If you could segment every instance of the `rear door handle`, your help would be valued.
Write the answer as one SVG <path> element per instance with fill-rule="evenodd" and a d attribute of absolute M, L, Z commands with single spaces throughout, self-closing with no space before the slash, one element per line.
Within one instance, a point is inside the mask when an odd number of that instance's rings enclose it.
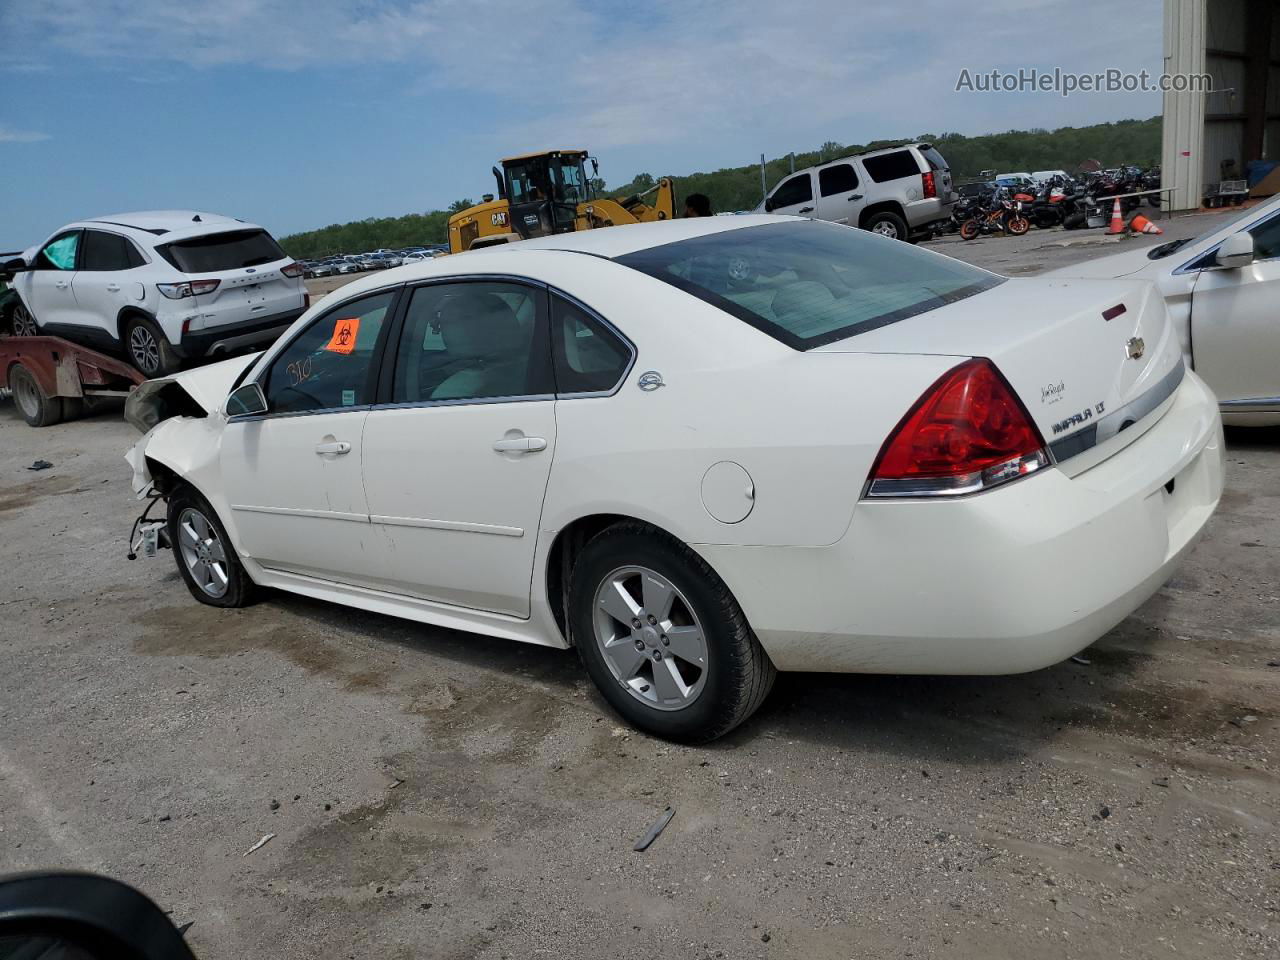
<path fill-rule="evenodd" d="M 112 283 L 108 283 L 105 288 L 109 292 L 119 292 L 120 288 L 119 284 Z"/>
<path fill-rule="evenodd" d="M 814 208 L 811 206 L 807 206 L 799 209 L 798 213 L 807 213 L 812 212 Z"/>
<path fill-rule="evenodd" d="M 848 201 L 851 202 L 860 200 L 864 198 L 864 195 L 860 194 L 853 194 L 848 197 Z"/>
<path fill-rule="evenodd" d="M 542 437 L 517 437 L 501 439 L 493 443 L 493 449 L 498 452 L 537 452 L 545 450 L 548 442 Z"/>
<path fill-rule="evenodd" d="M 330 441 L 317 444 L 315 448 L 316 453 L 322 455 L 344 455 L 350 452 L 351 448 L 351 443 L 344 441 Z"/>

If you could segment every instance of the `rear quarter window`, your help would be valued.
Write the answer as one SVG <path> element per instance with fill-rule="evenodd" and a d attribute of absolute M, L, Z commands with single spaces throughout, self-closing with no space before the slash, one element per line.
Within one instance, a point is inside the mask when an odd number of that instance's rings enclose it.
<path fill-rule="evenodd" d="M 253 267 L 285 259 L 286 255 L 269 233 L 261 229 L 224 232 L 172 242 L 157 247 L 157 251 L 174 267 L 186 273 L 205 273 Z"/>
<path fill-rule="evenodd" d="M 873 181 L 880 183 L 912 176 L 918 176 L 922 173 L 913 154 L 908 150 L 902 150 L 877 156 L 864 158 L 862 162 L 864 168 Z"/>
<path fill-rule="evenodd" d="M 936 171 L 944 171 L 949 169 L 948 165 L 941 153 L 935 148 L 931 146 L 921 149 L 921 154 L 929 165 L 930 169 Z"/>

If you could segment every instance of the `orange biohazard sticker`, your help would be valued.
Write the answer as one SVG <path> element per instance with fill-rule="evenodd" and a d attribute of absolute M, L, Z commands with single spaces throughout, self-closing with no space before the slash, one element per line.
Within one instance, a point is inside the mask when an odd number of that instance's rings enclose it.
<path fill-rule="evenodd" d="M 335 324 L 333 335 L 325 348 L 328 351 L 348 355 L 354 351 L 360 322 L 360 317 L 347 317 L 338 319 Z"/>

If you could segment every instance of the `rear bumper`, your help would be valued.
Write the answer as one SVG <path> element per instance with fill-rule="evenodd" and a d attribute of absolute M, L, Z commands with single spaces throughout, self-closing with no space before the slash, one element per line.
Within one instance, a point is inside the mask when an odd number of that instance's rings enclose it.
<path fill-rule="evenodd" d="M 931 198 L 908 202 L 904 208 L 908 224 L 913 230 L 923 228 L 937 221 L 948 219 L 955 204 L 955 200 L 946 201 L 936 198 Z"/>
<path fill-rule="evenodd" d="M 296 309 L 282 313 L 241 323 L 226 324 L 187 333 L 181 340 L 173 344 L 176 353 L 185 358 L 196 358 L 234 353 L 239 350 L 272 342 L 290 326 L 303 313 L 304 309 Z"/>
<path fill-rule="evenodd" d="M 1198 377 L 1188 374 L 1163 419 L 1122 451 L 1073 478 L 1054 468 L 985 494 L 945 502 L 863 501 L 856 507 L 849 530 L 839 543 L 826 548 L 696 547 L 731 587 L 778 669 L 874 673 L 1001 674 L 1025 672 L 1054 664 L 1096 641 L 1158 590 L 1199 536 L 1221 497 L 1224 448 L 1216 400 Z"/>

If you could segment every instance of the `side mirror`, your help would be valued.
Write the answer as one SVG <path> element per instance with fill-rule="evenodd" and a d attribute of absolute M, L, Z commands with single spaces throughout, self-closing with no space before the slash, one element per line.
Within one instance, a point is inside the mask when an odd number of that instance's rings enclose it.
<path fill-rule="evenodd" d="M 256 382 L 250 382 L 242 385 L 234 390 L 228 397 L 225 406 L 226 415 L 230 417 L 263 415 L 268 412 L 268 406 L 261 386 Z"/>
<path fill-rule="evenodd" d="M 773 197 L 767 197 L 764 203 L 764 208 L 767 213 L 771 212 L 775 209 L 776 205 L 774 201 Z"/>
<path fill-rule="evenodd" d="M 74 957 L 83 960 L 195 960 L 181 933 L 155 903 L 129 886 L 109 878 L 85 873 L 49 872 L 12 875 L 0 879 L 0 951 L 6 957 Z"/>
<path fill-rule="evenodd" d="M 23 257 L 15 257 L 4 262 L 0 267 L 0 273 L 11 275 L 20 272 L 28 270 L 29 266 Z"/>
<path fill-rule="evenodd" d="M 1215 257 L 1214 266 L 1225 269 L 1238 269 L 1252 264 L 1255 258 L 1255 242 L 1253 236 L 1245 230 L 1229 236 L 1220 246 Z"/>

